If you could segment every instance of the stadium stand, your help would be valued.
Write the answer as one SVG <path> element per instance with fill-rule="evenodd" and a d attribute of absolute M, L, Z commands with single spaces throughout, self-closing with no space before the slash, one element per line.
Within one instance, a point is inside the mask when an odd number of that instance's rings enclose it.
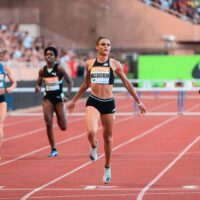
<path fill-rule="evenodd" d="M 196 0 L 140 0 L 143 2 L 148 5 L 150 5 L 156 7 L 160 9 L 176 16 L 184 20 L 190 21 L 196 24 L 199 24 L 200 22 L 200 1 Z"/>

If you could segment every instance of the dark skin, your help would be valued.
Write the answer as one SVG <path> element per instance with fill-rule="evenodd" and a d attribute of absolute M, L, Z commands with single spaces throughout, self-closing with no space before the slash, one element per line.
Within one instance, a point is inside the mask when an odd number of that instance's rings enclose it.
<path fill-rule="evenodd" d="M 58 67 L 58 72 L 63 75 L 63 77 L 67 83 L 67 92 L 65 96 L 63 97 L 62 102 L 58 103 L 55 105 L 54 105 L 47 99 L 43 99 L 43 108 L 44 118 L 46 125 L 47 130 L 47 134 L 51 148 L 55 148 L 55 143 L 53 131 L 53 115 L 54 111 L 55 111 L 57 119 L 57 122 L 61 130 L 65 131 L 67 129 L 67 125 L 65 107 L 65 101 L 66 103 L 71 92 L 73 84 L 73 82 L 69 75 L 68 75 L 66 71 L 63 67 L 59 66 Z M 55 64 L 56 58 L 53 52 L 53 51 L 48 50 L 45 55 L 45 59 L 47 64 L 47 68 L 52 70 Z M 42 91 L 41 90 L 41 86 L 43 81 L 42 72 L 43 74 L 43 69 L 44 68 L 40 69 L 36 87 L 35 86 L 35 91 L 38 92 Z"/>

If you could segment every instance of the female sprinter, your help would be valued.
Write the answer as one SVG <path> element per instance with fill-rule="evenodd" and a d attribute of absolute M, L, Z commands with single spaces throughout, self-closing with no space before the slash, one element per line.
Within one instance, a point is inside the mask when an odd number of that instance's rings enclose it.
<path fill-rule="evenodd" d="M 59 65 L 60 64 L 56 62 L 57 55 L 58 57 L 58 52 L 56 48 L 52 47 L 48 47 L 44 50 L 44 54 L 47 65 L 40 69 L 39 74 L 39 75 L 35 89 L 36 93 L 37 92 L 41 91 L 41 86 L 43 81 L 45 85 L 45 89 L 43 101 L 43 110 L 44 118 L 46 125 L 48 139 L 51 147 L 51 152 L 47 155 L 50 157 L 54 157 L 58 155 L 58 152 L 56 148 L 53 131 L 53 114 L 55 110 L 55 113 L 57 118 L 57 122 L 61 130 L 64 131 L 67 129 L 66 112 L 65 107 L 65 103 L 68 99 L 73 85 L 73 81 L 72 80 L 66 72 L 64 68 Z M 68 89 L 66 95 L 63 94 L 63 77 L 67 83 L 68 87 Z"/>
<path fill-rule="evenodd" d="M 7 105 L 5 95 L 5 93 L 11 93 L 14 88 L 16 88 L 16 81 L 13 76 L 12 71 L 6 66 L 1 63 L 0 64 L 0 148 L 2 143 L 3 137 L 3 126 L 5 119 L 7 111 Z M 4 56 L 5 50 L 1 50 L 0 53 L 0 60 L 2 61 Z M 8 87 L 6 87 L 6 75 L 11 85 Z M 1 156 L 0 158 L 1 160 Z"/>
<path fill-rule="evenodd" d="M 105 162 L 103 179 L 104 183 L 109 183 L 111 179 L 111 168 L 110 164 L 113 138 L 112 133 L 113 129 L 115 108 L 115 103 L 112 90 L 114 82 L 115 74 L 121 79 L 124 85 L 130 94 L 135 100 L 138 104 L 141 113 L 145 113 L 146 109 L 138 97 L 136 92 L 127 78 L 123 70 L 122 66 L 120 62 L 114 59 L 109 57 L 111 46 L 110 40 L 104 37 L 99 37 L 96 43 L 97 58 L 91 59 L 86 62 L 86 74 L 85 79 L 80 88 L 73 98 L 68 107 L 70 113 L 74 110 L 75 104 L 82 94 L 90 87 L 91 89 L 91 94 L 90 94 L 86 104 L 86 121 L 88 137 L 91 146 L 89 155 L 91 160 L 93 161 L 97 160 L 97 148 L 98 144 L 96 136 L 98 129 L 98 123 L 99 119 L 101 120 L 103 129 L 104 148 L 105 154 Z"/>

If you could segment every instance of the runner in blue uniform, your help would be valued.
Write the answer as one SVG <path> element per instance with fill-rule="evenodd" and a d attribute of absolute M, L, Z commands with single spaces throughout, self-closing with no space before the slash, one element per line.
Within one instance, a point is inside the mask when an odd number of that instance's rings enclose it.
<path fill-rule="evenodd" d="M 39 74 L 39 75 L 35 89 L 36 93 L 37 92 L 41 91 L 41 86 L 43 82 L 45 86 L 45 89 L 43 101 L 43 107 L 44 119 L 46 124 L 47 132 L 48 139 L 51 147 L 51 152 L 47 155 L 50 157 L 54 157 L 58 155 L 58 150 L 57 152 L 53 131 L 53 113 L 55 112 L 57 118 L 57 122 L 61 130 L 64 131 L 67 129 L 67 123 L 66 116 L 65 103 L 68 99 L 70 95 L 73 84 L 73 82 L 69 75 L 67 73 L 65 69 L 59 65 L 60 64 L 56 62 L 56 59 L 58 55 L 57 49 L 53 47 L 48 47 L 44 50 L 44 54 L 47 65 L 40 69 Z M 67 83 L 67 85 L 68 89 L 66 95 L 64 95 L 63 90 L 63 80 L 64 78 Z"/>
<path fill-rule="evenodd" d="M 12 71 L 6 66 L 1 63 L 0 64 L 0 148 L 2 143 L 3 137 L 3 125 L 6 117 L 7 111 L 7 105 L 6 100 L 5 93 L 11 93 L 12 91 L 16 86 L 16 81 L 13 76 Z M 4 50 L 0 50 L 0 61 L 2 61 L 4 56 L 5 51 Z M 6 87 L 6 80 L 5 82 L 6 77 L 6 75 L 10 83 L 10 86 L 8 87 Z M 0 158 L 1 160 L 1 156 Z"/>
<path fill-rule="evenodd" d="M 86 106 L 86 120 L 88 139 L 91 146 L 89 154 L 91 160 L 93 161 L 97 160 L 97 148 L 98 144 L 96 136 L 98 129 L 98 123 L 99 119 L 101 120 L 103 132 L 104 143 L 105 159 L 104 172 L 103 179 L 104 183 L 109 183 L 111 179 L 111 167 L 110 165 L 112 148 L 113 136 L 112 136 L 114 120 L 115 107 L 115 103 L 112 90 L 114 82 L 115 74 L 121 79 L 124 85 L 130 94 L 135 100 L 138 104 L 141 113 L 145 113 L 146 109 L 140 100 L 136 92 L 127 78 L 123 70 L 122 66 L 120 62 L 114 59 L 109 57 L 111 46 L 110 40 L 104 37 L 99 37 L 96 43 L 97 58 L 88 60 L 86 63 L 86 74 L 85 79 L 78 92 L 77 92 L 68 106 L 69 112 L 73 111 L 77 101 L 86 90 L 90 87 L 91 89 L 91 93 L 87 101 Z"/>

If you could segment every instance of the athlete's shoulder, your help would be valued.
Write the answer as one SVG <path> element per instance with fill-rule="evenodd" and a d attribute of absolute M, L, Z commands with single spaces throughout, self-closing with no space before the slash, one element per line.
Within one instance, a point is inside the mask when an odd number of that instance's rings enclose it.
<path fill-rule="evenodd" d="M 94 63 L 96 59 L 94 58 L 90 59 L 89 58 L 86 62 L 86 68 L 91 68 L 91 67 Z"/>
<path fill-rule="evenodd" d="M 47 68 L 46 64 L 45 66 L 41 67 L 39 71 L 39 74 L 42 75 L 43 75 L 43 74 Z"/>
<path fill-rule="evenodd" d="M 111 66 L 113 66 L 117 68 L 122 66 L 120 62 L 120 61 L 117 60 L 113 58 L 110 58 L 110 62 Z"/>

